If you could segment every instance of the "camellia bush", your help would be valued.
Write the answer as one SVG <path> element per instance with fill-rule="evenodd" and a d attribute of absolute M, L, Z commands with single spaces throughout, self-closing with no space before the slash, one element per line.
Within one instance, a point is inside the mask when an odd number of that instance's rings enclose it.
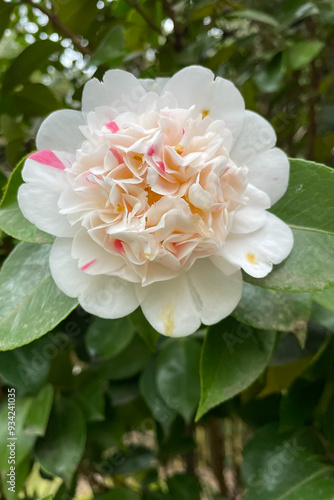
<path fill-rule="evenodd" d="M 330 0 L 223 1 L 73 0 L 0 1 L 0 185 L 2 190 L 0 215 L 0 500 L 332 500 L 334 496 L 334 79 L 334 3 Z"/>

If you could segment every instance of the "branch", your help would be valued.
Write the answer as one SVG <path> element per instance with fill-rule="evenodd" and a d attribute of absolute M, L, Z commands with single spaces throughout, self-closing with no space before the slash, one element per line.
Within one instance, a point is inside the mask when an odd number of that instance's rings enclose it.
<path fill-rule="evenodd" d="M 133 9 L 137 11 L 138 13 L 152 29 L 158 33 L 159 35 L 164 36 L 161 30 L 139 5 L 137 1 L 133 3 L 131 0 L 125 0 L 128 5 Z"/>
<path fill-rule="evenodd" d="M 164 9 L 170 18 L 173 22 L 174 26 L 174 32 L 175 42 L 174 47 L 177 52 L 181 51 L 183 47 L 182 38 L 182 33 L 179 25 L 176 19 L 175 12 L 173 8 L 172 1 L 170 0 L 162 0 L 162 2 Z"/>
<path fill-rule="evenodd" d="M 220 420 L 215 417 L 210 417 L 208 424 L 208 431 L 210 443 L 210 449 L 212 469 L 219 484 L 220 492 L 223 497 L 229 497 L 227 486 L 225 483 L 224 474 L 224 460 L 225 456 L 224 449 L 224 443 L 221 426 L 222 424 Z"/>
<path fill-rule="evenodd" d="M 70 31 L 59 19 L 56 15 L 54 9 L 49 10 L 42 6 L 33 2 L 33 0 L 22 0 L 20 4 L 29 4 L 30 6 L 39 10 L 48 17 L 51 23 L 66 37 L 71 39 L 75 47 L 84 55 L 91 55 L 92 53 L 88 48 L 83 46 L 78 36 Z"/>

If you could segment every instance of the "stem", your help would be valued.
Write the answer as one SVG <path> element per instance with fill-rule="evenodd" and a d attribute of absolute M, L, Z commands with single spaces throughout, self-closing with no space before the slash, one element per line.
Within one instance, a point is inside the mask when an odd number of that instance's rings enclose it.
<path fill-rule="evenodd" d="M 150 27 L 160 35 L 163 36 L 163 34 L 161 30 L 139 5 L 137 1 L 135 2 L 130 1 L 132 0 L 125 0 L 128 5 L 133 9 L 137 11 L 138 13 L 145 21 Z"/>
<path fill-rule="evenodd" d="M 195 476 L 195 470 L 196 464 L 195 455 L 194 451 L 188 451 L 184 456 L 184 458 L 186 466 L 186 470 L 187 474 L 191 476 Z M 186 437 L 193 438 L 194 434 L 195 426 L 192 422 L 186 427 Z"/>
<path fill-rule="evenodd" d="M 175 41 L 174 48 L 177 52 L 181 51 L 183 47 L 182 38 L 182 33 L 179 25 L 176 19 L 175 12 L 173 8 L 172 1 L 170 0 L 162 0 L 162 2 L 164 9 L 170 18 L 173 22 L 174 26 L 174 35 Z"/>
<path fill-rule="evenodd" d="M 52 24 L 66 37 L 71 39 L 73 43 L 80 52 L 84 55 L 91 55 L 92 53 L 90 49 L 86 47 L 82 46 L 81 42 L 78 36 L 70 31 L 59 19 L 56 15 L 54 9 L 49 10 L 42 6 L 33 2 L 33 0 L 22 0 L 21 4 L 29 4 L 30 6 L 39 10 L 47 16 Z"/>
<path fill-rule="evenodd" d="M 221 428 L 221 423 L 219 419 L 212 416 L 209 421 L 208 429 L 209 433 L 210 447 L 212 466 L 213 471 L 216 477 L 219 484 L 220 492 L 222 497 L 228 497 L 228 491 L 225 482 L 223 473 L 224 469 L 224 459 L 225 455 L 224 450 L 224 443 Z"/>

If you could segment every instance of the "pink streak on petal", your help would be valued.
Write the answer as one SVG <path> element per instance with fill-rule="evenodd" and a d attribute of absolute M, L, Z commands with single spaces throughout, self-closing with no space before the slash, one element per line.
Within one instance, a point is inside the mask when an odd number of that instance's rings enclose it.
<path fill-rule="evenodd" d="M 165 172 L 165 164 L 162 162 L 160 161 L 158 161 L 156 162 L 160 169 L 164 172 Z"/>
<path fill-rule="evenodd" d="M 106 124 L 106 127 L 113 133 L 115 133 L 119 131 L 119 127 L 117 125 L 115 121 L 111 121 Z"/>
<path fill-rule="evenodd" d="M 148 148 L 147 155 L 149 156 L 153 156 L 154 152 L 154 146 L 152 145 Z"/>
<path fill-rule="evenodd" d="M 114 148 L 110 148 L 110 150 L 113 154 L 117 160 L 119 164 L 122 164 L 123 163 L 123 159 L 120 153 Z"/>
<path fill-rule="evenodd" d="M 223 175 L 229 171 L 230 169 L 230 167 L 227 167 L 225 171 L 224 171 L 222 175 Z"/>
<path fill-rule="evenodd" d="M 50 150 L 42 150 L 36 152 L 29 156 L 29 159 L 31 159 L 40 163 L 46 165 L 56 168 L 56 169 L 65 170 L 66 168 L 65 166 L 54 153 Z"/>
<path fill-rule="evenodd" d="M 91 261 L 80 268 L 83 271 L 85 271 L 93 265 L 97 260 L 98 259 L 95 259 Z"/>
<path fill-rule="evenodd" d="M 183 127 L 182 132 L 184 136 L 185 133 L 185 129 Z"/>
<path fill-rule="evenodd" d="M 119 253 L 121 254 L 124 253 L 123 242 L 119 239 L 115 239 L 114 244 L 115 250 Z"/>
<path fill-rule="evenodd" d="M 278 179 L 277 177 L 272 179 L 275 181 L 279 180 Z"/>

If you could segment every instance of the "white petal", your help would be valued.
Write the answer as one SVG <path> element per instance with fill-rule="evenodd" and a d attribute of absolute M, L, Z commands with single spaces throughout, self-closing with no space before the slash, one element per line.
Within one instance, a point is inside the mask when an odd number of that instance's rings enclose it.
<path fill-rule="evenodd" d="M 170 78 L 158 78 L 154 79 L 139 79 L 139 81 L 143 87 L 147 92 L 154 92 L 160 95 L 162 91 L 169 79 Z"/>
<path fill-rule="evenodd" d="M 26 161 L 22 172 L 22 176 L 26 183 L 20 186 L 18 194 L 18 200 L 19 206 L 24 216 L 38 228 L 56 236 L 70 236 L 74 234 L 74 230 L 71 226 L 66 216 L 59 213 L 58 204 L 60 195 L 68 185 L 65 172 L 61 169 L 56 167 L 41 163 L 29 157 Z M 65 153 L 52 152 L 52 155 L 66 166 L 71 159 L 71 157 Z M 36 153 L 31 156 L 36 156 Z"/>
<path fill-rule="evenodd" d="M 258 154 L 264 151 L 271 149 L 276 143 L 276 135 L 274 130 L 268 121 L 256 113 L 246 110 L 244 113 L 244 120 L 242 129 L 235 144 L 234 145 L 230 154 L 232 160 L 239 166 L 245 164 L 248 166 L 249 162 L 255 160 Z"/>
<path fill-rule="evenodd" d="M 135 76 L 128 72 L 117 69 L 106 71 L 102 82 L 94 78 L 87 82 L 83 90 L 82 103 L 82 111 L 86 113 L 100 106 L 107 106 L 115 108 L 120 112 L 133 111 L 137 111 L 138 103 L 145 94 L 145 90 Z"/>
<path fill-rule="evenodd" d="M 291 230 L 285 223 L 275 216 L 266 211 L 267 221 L 263 227 L 253 233 L 243 234 L 229 234 L 222 252 L 223 257 L 233 264 L 239 265 L 250 275 L 257 278 L 264 277 L 272 270 L 273 264 L 278 264 L 284 260 L 289 254 L 293 245 L 293 236 Z"/>
<path fill-rule="evenodd" d="M 286 191 L 289 180 L 289 160 L 283 151 L 277 148 L 273 148 L 273 149 L 260 153 L 255 159 L 247 163 L 249 170 L 248 177 L 250 182 L 255 186 L 269 195 L 272 205 L 282 197 Z"/>
<path fill-rule="evenodd" d="M 185 275 L 181 275 L 167 281 L 154 283 L 148 286 L 142 287 L 138 285 L 136 287 L 137 294 L 141 307 L 146 318 L 157 331 L 165 335 L 175 337 L 181 337 L 191 334 L 197 330 L 201 323 L 190 292 Z"/>
<path fill-rule="evenodd" d="M 36 143 L 38 150 L 48 150 L 65 151 L 71 153 L 75 153 L 76 149 L 79 149 L 85 139 L 80 130 L 79 127 L 85 124 L 82 113 L 78 111 L 65 109 L 53 112 L 45 119 L 41 126 L 37 135 Z"/>
<path fill-rule="evenodd" d="M 244 116 L 244 102 L 241 95 L 232 82 L 219 77 L 214 81 L 214 74 L 208 69 L 198 66 L 190 66 L 176 73 L 167 83 L 163 91 L 170 91 L 176 96 L 178 103 L 182 108 L 187 109 L 195 105 L 195 113 L 205 112 L 215 120 L 219 119 L 224 121 L 226 126 L 232 133 L 235 141 L 242 127 Z"/>
<path fill-rule="evenodd" d="M 204 324 L 210 325 L 218 322 L 229 315 L 237 305 L 241 298 L 242 290 L 242 275 L 240 270 L 229 276 L 223 275 L 209 259 L 204 258 L 198 259 L 186 275 L 189 286 L 199 317 Z"/>
<path fill-rule="evenodd" d="M 232 233 L 247 233 L 255 231 L 265 224 L 267 218 L 266 209 L 270 208 L 270 200 L 267 194 L 254 187 L 252 184 L 249 183 L 244 193 L 249 199 L 246 206 L 243 207 L 235 213 L 231 230 Z"/>
<path fill-rule="evenodd" d="M 67 295 L 78 298 L 80 304 L 89 313 L 105 318 L 119 318 L 131 313 L 138 307 L 138 301 L 135 294 L 134 285 L 121 279 L 109 276 L 93 276 L 79 270 L 77 261 L 71 257 L 71 250 L 72 240 L 65 238 L 58 238 L 53 245 L 50 256 L 50 267 L 53 278 L 60 289 Z"/>

